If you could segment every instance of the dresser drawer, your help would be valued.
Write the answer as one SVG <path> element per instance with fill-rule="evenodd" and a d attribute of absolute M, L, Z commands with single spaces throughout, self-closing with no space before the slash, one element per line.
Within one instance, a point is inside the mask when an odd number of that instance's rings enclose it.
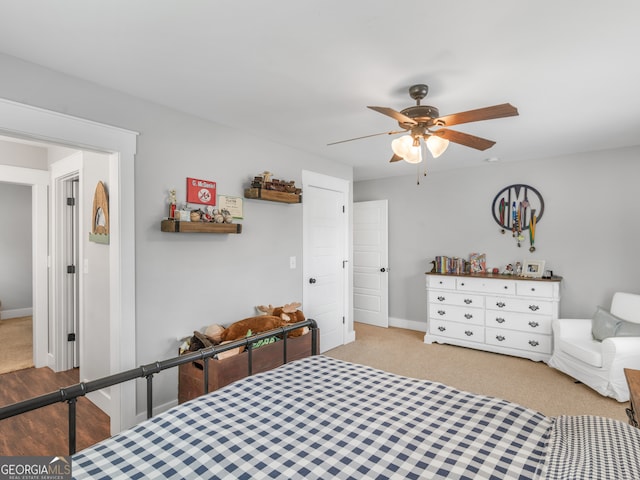
<path fill-rule="evenodd" d="M 475 308 L 464 307 L 452 305 L 438 304 L 429 303 L 429 319 L 438 319 L 473 324 L 481 326 L 484 326 L 485 321 L 484 310 Z"/>
<path fill-rule="evenodd" d="M 511 280 L 476 278 L 470 277 L 471 278 L 461 277 L 457 284 L 457 291 L 471 291 L 483 293 L 504 294 L 515 294 L 516 288 L 516 281 Z"/>
<path fill-rule="evenodd" d="M 426 284 L 427 288 L 436 289 L 447 289 L 456 290 L 456 277 L 435 275 L 427 275 L 426 280 Z"/>
<path fill-rule="evenodd" d="M 463 306 L 479 308 L 484 308 L 484 296 L 480 295 L 463 293 L 455 293 L 447 291 L 431 291 L 429 294 L 429 303 L 442 304 Z"/>
<path fill-rule="evenodd" d="M 536 297 L 541 298 L 554 298 L 554 294 L 555 284 L 549 282 L 519 281 L 516 286 L 516 294 L 520 296 Z"/>
<path fill-rule="evenodd" d="M 527 313 L 533 313 L 543 315 L 552 315 L 554 311 L 554 304 L 550 301 L 539 300 L 535 298 L 526 299 L 507 297 L 486 297 L 486 308 L 489 309 L 503 311 L 509 311 Z"/>
<path fill-rule="evenodd" d="M 486 328 L 486 343 L 502 347 L 511 348 L 530 351 L 543 354 L 551 354 L 551 336 L 517 331 L 493 328 Z"/>
<path fill-rule="evenodd" d="M 429 322 L 429 330 L 432 335 L 444 336 L 463 340 L 473 342 L 484 343 L 484 327 L 477 325 L 473 325 L 454 322 L 449 322 L 432 319 Z"/>
<path fill-rule="evenodd" d="M 544 334 L 551 334 L 552 330 L 552 318 L 548 316 L 506 311 L 488 310 L 485 313 L 485 325 L 488 327 L 516 330 Z"/>

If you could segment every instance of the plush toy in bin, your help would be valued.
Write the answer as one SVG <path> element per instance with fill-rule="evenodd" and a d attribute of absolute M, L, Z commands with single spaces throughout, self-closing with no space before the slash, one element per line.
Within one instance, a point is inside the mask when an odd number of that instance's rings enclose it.
<path fill-rule="evenodd" d="M 305 320 L 305 315 L 297 308 L 302 305 L 296 302 L 279 307 L 267 306 L 262 305 L 255 308 L 264 314 L 246 318 L 233 323 L 226 328 L 217 324 L 213 324 L 207 327 L 204 333 L 195 331 L 188 348 L 189 351 L 195 351 L 213 345 L 222 344 L 245 338 L 249 336 L 297 323 Z M 288 337 L 297 337 L 309 332 L 308 327 L 304 327 L 288 332 Z M 220 359 L 240 353 L 244 347 L 217 354 Z"/>

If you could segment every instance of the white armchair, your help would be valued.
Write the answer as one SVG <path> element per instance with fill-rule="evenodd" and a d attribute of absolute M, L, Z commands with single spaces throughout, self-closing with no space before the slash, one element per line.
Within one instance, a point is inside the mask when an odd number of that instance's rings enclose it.
<path fill-rule="evenodd" d="M 554 339 L 554 349 L 549 365 L 584 383 L 602 395 L 612 397 L 621 402 L 629 401 L 629 392 L 623 370 L 625 368 L 640 369 L 640 336 L 614 336 L 598 341 L 592 335 L 592 319 L 555 319 L 552 324 Z M 612 300 L 610 313 L 623 320 L 637 324 L 640 332 L 640 295 L 616 292 Z M 637 325 L 631 325 L 633 331 Z"/>

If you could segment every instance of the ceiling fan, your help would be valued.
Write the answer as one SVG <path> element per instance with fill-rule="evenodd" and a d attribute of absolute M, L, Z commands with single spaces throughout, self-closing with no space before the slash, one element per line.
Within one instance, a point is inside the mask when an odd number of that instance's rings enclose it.
<path fill-rule="evenodd" d="M 422 139 L 434 158 L 440 156 L 452 142 L 483 151 L 493 146 L 496 142 L 476 136 L 449 129 L 450 126 L 479 121 L 519 115 L 517 108 L 508 103 L 442 116 L 440 116 L 438 109 L 432 106 L 421 105 L 421 100 L 428 94 L 428 85 L 418 84 L 409 87 L 409 95 L 416 101 L 416 105 L 405 108 L 399 112 L 389 107 L 367 106 L 371 109 L 395 119 L 401 129 L 334 142 L 327 145 L 332 145 L 385 134 L 390 135 L 408 132 L 409 133 L 392 141 L 392 149 L 394 154 L 390 162 L 404 160 L 410 163 L 420 163 L 422 159 L 422 151 L 420 139 Z"/>

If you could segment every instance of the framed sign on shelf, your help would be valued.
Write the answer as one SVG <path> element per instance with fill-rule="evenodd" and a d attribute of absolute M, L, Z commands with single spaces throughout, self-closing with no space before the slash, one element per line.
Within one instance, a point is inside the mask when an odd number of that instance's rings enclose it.
<path fill-rule="evenodd" d="M 221 210 L 225 209 L 229 211 L 231 215 L 234 219 L 243 219 L 243 201 L 242 197 L 234 196 L 222 195 L 218 195 L 218 208 Z"/>
<path fill-rule="evenodd" d="M 192 203 L 216 206 L 216 182 L 213 181 L 197 179 L 187 177 L 187 202 Z"/>

